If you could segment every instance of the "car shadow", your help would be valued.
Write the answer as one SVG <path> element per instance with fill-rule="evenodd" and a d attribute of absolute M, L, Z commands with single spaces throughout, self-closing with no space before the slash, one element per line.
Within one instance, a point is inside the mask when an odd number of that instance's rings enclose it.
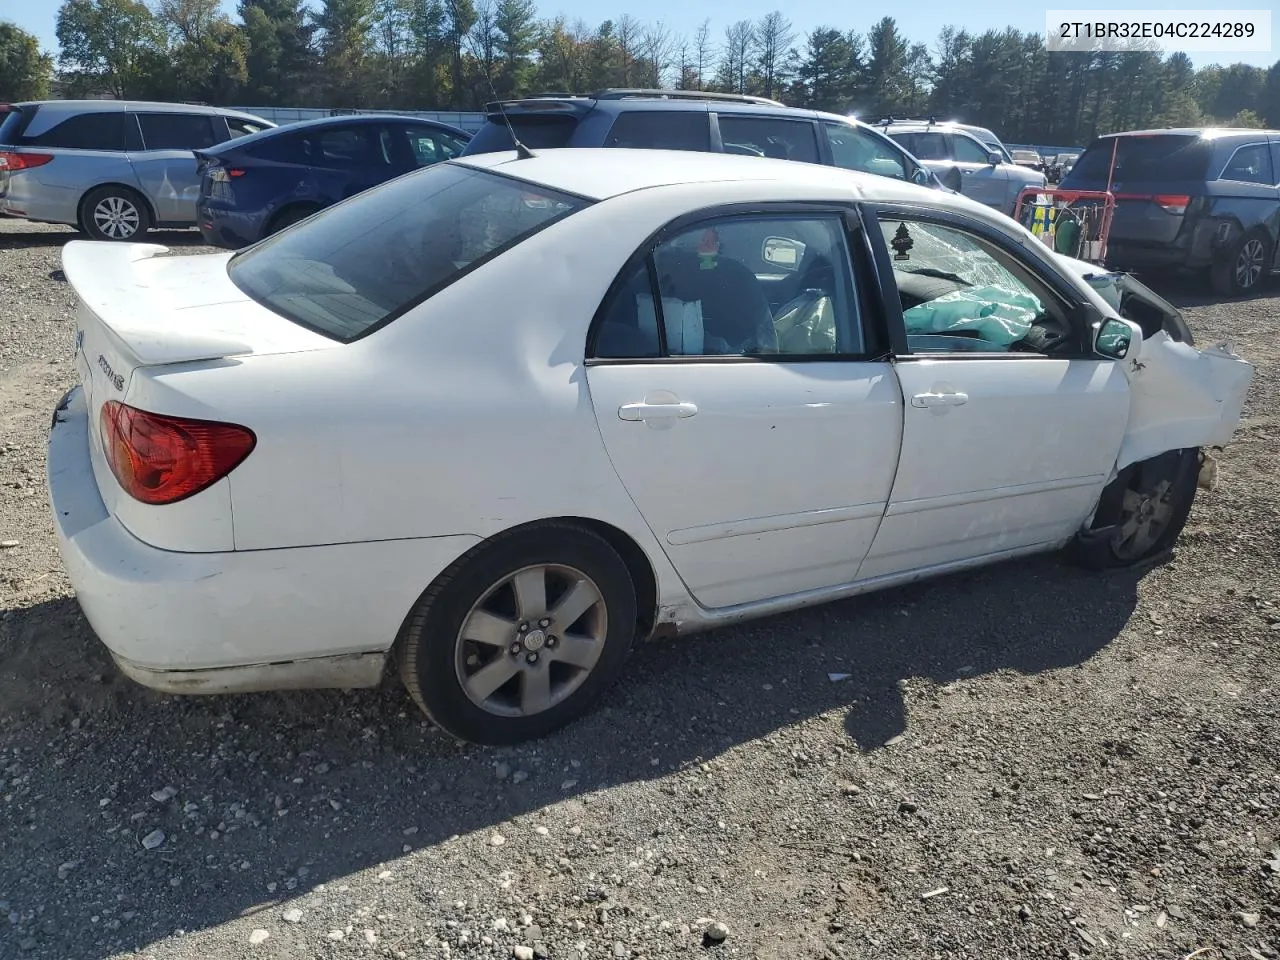
<path fill-rule="evenodd" d="M 89 240 L 88 235 L 68 227 L 57 229 L 35 230 L 0 230 L 0 252 L 11 249 L 59 246 L 73 240 Z M 137 238 L 136 242 L 151 243 L 174 247 L 205 246 L 202 236 L 196 229 L 183 230 L 150 230 L 145 236 Z"/>
<path fill-rule="evenodd" d="M 1029 677 L 1082 664 L 1120 634 L 1135 609 L 1140 570 L 1091 575 L 1050 556 L 970 572 L 683 639 L 650 641 L 634 650 L 626 677 L 596 710 L 556 735 L 514 749 L 461 746 L 426 724 L 391 675 L 380 689 L 181 699 L 152 693 L 120 677 L 70 597 L 4 611 L 0 625 L 0 753 L 0 795 L 10 794 L 0 835 L 0 905 L 18 917 L 16 937 L 39 955 L 102 958 L 144 948 L 178 929 L 195 932 L 286 901 L 334 880 L 608 787 L 652 783 L 655 794 L 680 771 L 812 718 L 842 714 L 851 752 L 871 752 L 913 732 L 905 698 L 926 700 L 980 675 L 1006 671 Z M 1045 709 L 1070 709 L 1053 686 L 1047 686 Z M 164 830 L 165 842 L 147 851 L 140 839 Z"/>

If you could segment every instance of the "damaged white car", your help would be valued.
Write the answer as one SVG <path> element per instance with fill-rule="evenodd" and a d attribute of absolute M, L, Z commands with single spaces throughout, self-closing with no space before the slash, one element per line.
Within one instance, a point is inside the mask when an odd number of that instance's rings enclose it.
<path fill-rule="evenodd" d="M 563 150 L 533 156 L 485 155 L 442 164 L 374 188 L 235 255 L 166 256 L 163 246 L 69 243 L 64 269 L 80 300 L 76 346 L 80 383 L 57 406 L 49 442 L 49 488 L 63 555 L 87 618 L 126 674 L 159 690 L 198 693 L 377 684 L 392 661 L 415 699 L 447 732 L 496 744 L 542 735 L 582 712 L 623 671 L 632 642 L 652 632 L 688 632 L 1071 544 L 1092 564 L 1134 564 L 1167 550 L 1184 526 L 1207 450 L 1227 442 L 1237 423 L 1253 368 L 1224 349 L 1196 351 L 1177 312 L 1139 285 L 1057 257 L 1013 222 L 961 197 L 815 165 L 676 152 Z"/>

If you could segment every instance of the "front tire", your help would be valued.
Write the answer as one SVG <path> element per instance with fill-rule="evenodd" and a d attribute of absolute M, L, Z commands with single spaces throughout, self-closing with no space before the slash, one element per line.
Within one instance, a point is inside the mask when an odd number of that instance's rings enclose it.
<path fill-rule="evenodd" d="M 1079 536 L 1072 547 L 1075 559 L 1086 567 L 1100 569 L 1134 566 L 1158 557 L 1170 550 L 1186 525 L 1196 494 L 1200 468 L 1200 452 L 1197 447 L 1168 452 L 1127 467 L 1103 490 L 1090 532 Z"/>
<path fill-rule="evenodd" d="M 572 524 L 549 522 L 508 532 L 476 547 L 439 576 L 421 597 L 406 620 L 396 644 L 401 677 L 416 703 L 439 727 L 460 740 L 489 745 L 511 744 L 544 736 L 583 714 L 619 676 L 638 629 L 636 592 L 625 562 L 602 537 Z"/>
<path fill-rule="evenodd" d="M 127 188 L 109 185 L 94 189 L 87 194 L 81 203 L 80 227 L 92 240 L 119 242 L 137 241 L 144 237 L 151 224 L 150 212 L 146 204 L 137 193 Z"/>
<path fill-rule="evenodd" d="M 1268 275 L 1271 262 L 1271 250 L 1266 238 L 1257 232 L 1246 234 L 1237 240 L 1223 257 L 1214 262 L 1210 270 L 1211 285 L 1216 293 L 1222 296 L 1235 297 L 1250 295 L 1259 289 Z"/>

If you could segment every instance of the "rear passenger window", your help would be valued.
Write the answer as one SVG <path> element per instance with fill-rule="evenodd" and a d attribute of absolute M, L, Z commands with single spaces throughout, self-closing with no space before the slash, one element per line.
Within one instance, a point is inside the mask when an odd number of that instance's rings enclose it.
<path fill-rule="evenodd" d="M 257 159 L 283 163 L 304 164 L 308 163 L 308 148 L 306 140 L 301 134 L 270 136 L 250 147 L 244 152 Z"/>
<path fill-rule="evenodd" d="M 593 357 L 619 359 L 689 356 L 739 356 L 808 357 L 857 356 L 867 351 L 854 296 L 849 254 L 840 217 L 831 216 L 747 216 L 706 221 L 665 240 L 620 278 L 600 316 L 593 343 Z"/>
<path fill-rule="evenodd" d="M 23 145 L 93 150 L 122 151 L 126 149 L 125 116 L 124 111 L 86 113 L 71 117 L 40 134 L 21 138 Z"/>
<path fill-rule="evenodd" d="M 820 163 L 814 124 L 810 122 L 763 117 L 751 117 L 719 114 L 718 121 L 725 153 L 767 157 L 813 163 Z"/>
<path fill-rule="evenodd" d="M 1219 179 L 1271 185 L 1276 182 L 1272 172 L 1268 146 L 1264 144 L 1253 144 L 1239 147 L 1228 162 Z"/>
<path fill-rule="evenodd" d="M 942 160 L 949 159 L 948 151 L 943 134 L 938 133 L 910 133 L 898 134 L 894 138 L 919 160 Z"/>
<path fill-rule="evenodd" d="M 146 150 L 178 149 L 183 150 L 209 147 L 220 141 L 215 134 L 211 117 L 205 115 L 172 113 L 137 113 Z"/>
<path fill-rule="evenodd" d="M 605 142 L 606 147 L 680 150 L 710 152 L 709 116 L 706 112 L 636 111 L 621 114 L 615 122 Z"/>
<path fill-rule="evenodd" d="M 375 165 L 386 165 L 390 162 L 385 146 L 380 139 L 376 145 L 370 135 L 375 128 L 365 127 L 332 128 L 317 132 L 309 138 L 312 145 L 312 162 L 321 166 L 345 169 Z"/>

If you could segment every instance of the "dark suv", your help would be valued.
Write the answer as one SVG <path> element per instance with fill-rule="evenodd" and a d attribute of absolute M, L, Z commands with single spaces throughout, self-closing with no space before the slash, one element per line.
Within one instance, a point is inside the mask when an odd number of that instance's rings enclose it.
<path fill-rule="evenodd" d="M 1254 292 L 1280 262 L 1280 132 L 1254 129 L 1167 129 L 1113 134 L 1094 139 L 1059 186 L 1064 189 L 1105 190 L 1109 184 L 1118 201 L 1107 244 L 1108 266 L 1135 271 L 1157 268 L 1207 269 L 1215 292 L 1234 297 Z"/>
<path fill-rule="evenodd" d="M 608 89 L 585 96 L 553 94 L 487 104 L 487 121 L 462 153 L 467 155 L 513 150 L 508 122 L 522 144 L 532 149 L 570 147 L 611 147 L 722 152 L 823 164 L 882 175 L 940 189 L 957 189 L 959 183 L 947 186 L 903 148 L 866 125 L 844 116 L 791 108 L 763 98 L 696 91 Z"/>

